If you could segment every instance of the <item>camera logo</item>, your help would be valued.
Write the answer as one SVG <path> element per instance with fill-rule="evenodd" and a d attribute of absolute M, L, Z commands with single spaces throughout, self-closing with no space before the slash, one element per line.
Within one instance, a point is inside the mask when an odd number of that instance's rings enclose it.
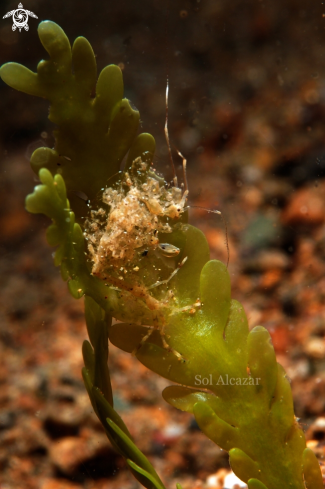
<path fill-rule="evenodd" d="M 18 8 L 15 10 L 9 12 L 4 15 L 3 19 L 10 17 L 11 15 L 13 20 L 12 30 L 14 31 L 18 28 L 20 33 L 22 28 L 24 28 L 26 32 L 27 31 L 29 30 L 28 21 L 28 17 L 30 16 L 34 18 L 38 18 L 34 13 L 28 10 L 23 9 L 23 5 L 19 2 Z"/>

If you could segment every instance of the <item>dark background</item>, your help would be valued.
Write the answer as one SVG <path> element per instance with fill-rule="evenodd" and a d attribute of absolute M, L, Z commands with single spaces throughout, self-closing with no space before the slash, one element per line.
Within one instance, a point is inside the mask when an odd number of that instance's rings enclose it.
<path fill-rule="evenodd" d="M 256 1 L 186 0 L 53 1 L 23 0 L 24 7 L 38 15 L 38 19 L 29 18 L 29 32 L 12 31 L 12 18 L 0 20 L 0 63 L 17 61 L 35 71 L 38 61 L 47 56 L 37 37 L 37 22 L 49 19 L 63 27 L 71 42 L 81 34 L 89 40 L 97 57 L 98 71 L 111 62 L 123 68 L 126 97 L 141 111 L 141 131 L 151 132 L 157 140 L 156 167 L 171 179 L 164 134 L 166 78 L 170 76 L 169 127 L 171 141 L 187 158 L 191 204 L 220 209 L 227 220 L 233 295 L 244 304 L 251 327 L 261 323 L 270 330 L 278 358 L 291 377 L 296 410 L 312 447 L 322 460 L 324 448 L 325 374 L 325 278 L 325 179 L 325 4 L 315 0 Z M 53 146 L 52 125 L 47 119 L 48 102 L 14 91 L 0 80 L 0 410 L 0 489 L 138 488 L 126 470 L 123 461 L 111 451 L 91 410 L 80 379 L 82 341 L 85 337 L 82 301 L 73 301 L 52 262 L 51 252 L 44 239 L 47 219 L 25 213 L 24 200 L 37 181 L 29 167 L 28 158 L 39 145 Z M 117 407 L 139 446 L 152 461 L 168 487 L 175 487 L 176 480 L 191 489 L 209 481 L 211 487 L 223 487 L 208 477 L 227 467 L 227 457 L 198 431 L 192 418 L 165 405 L 159 396 L 166 382 L 148 371 L 129 356 L 112 348 L 110 364 Z M 205 230 L 213 257 L 227 261 L 224 226 L 215 216 L 193 208 L 189 221 Z M 18 2 L 0 2 L 0 16 L 17 7 Z"/>

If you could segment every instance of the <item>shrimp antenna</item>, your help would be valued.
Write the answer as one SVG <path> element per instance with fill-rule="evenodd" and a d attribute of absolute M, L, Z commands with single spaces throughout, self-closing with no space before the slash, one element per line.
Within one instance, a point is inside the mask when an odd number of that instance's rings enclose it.
<path fill-rule="evenodd" d="M 190 206 L 184 207 L 184 210 L 190 208 L 196 208 L 204 210 L 209 213 L 212 213 L 220 215 L 221 218 L 225 227 L 225 235 L 226 239 L 225 241 L 227 252 L 227 269 L 228 269 L 230 254 L 228 236 L 228 229 L 227 222 L 220 210 L 212 210 L 204 207 L 192 205 L 188 205 Z"/>
<path fill-rule="evenodd" d="M 225 235 L 226 239 L 225 241 L 227 252 L 227 269 L 228 269 L 230 253 L 229 249 L 228 232 L 227 222 L 222 213 L 220 211 L 220 215 L 225 227 Z"/>
<path fill-rule="evenodd" d="M 172 154 L 169 137 L 168 126 L 168 101 L 169 85 L 169 81 L 168 76 L 167 74 L 166 94 L 166 112 L 165 125 L 164 129 L 165 137 L 168 149 L 169 157 L 171 165 L 173 172 L 173 182 L 175 187 L 179 186 L 178 185 L 176 171 L 173 159 Z"/>
<path fill-rule="evenodd" d="M 77 197 L 85 202 L 86 202 L 87 206 L 90 202 L 90 200 L 86 194 L 83 191 L 75 190 L 70 191 L 73 192 Z M 113 175 L 106 181 L 106 185 L 112 178 L 119 174 L 122 174 L 122 171 L 119 171 Z M 96 198 L 98 198 L 101 191 L 105 189 L 103 187 L 101 190 L 97 192 L 97 194 Z"/>
<path fill-rule="evenodd" d="M 183 178 L 185 187 L 185 191 L 188 191 L 187 173 L 186 171 L 187 161 L 180 151 L 176 148 L 176 150 L 178 154 L 182 159 L 183 161 L 182 165 L 183 167 Z"/>

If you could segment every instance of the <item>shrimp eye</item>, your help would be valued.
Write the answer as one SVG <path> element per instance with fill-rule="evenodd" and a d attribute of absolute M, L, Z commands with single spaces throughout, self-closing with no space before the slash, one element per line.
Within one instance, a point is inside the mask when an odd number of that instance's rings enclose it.
<path fill-rule="evenodd" d="M 173 257 L 177 256 L 180 252 L 179 248 L 176 247 L 176 246 L 166 243 L 162 243 L 164 244 L 159 244 L 158 247 L 160 249 L 164 256 L 169 257 Z"/>

